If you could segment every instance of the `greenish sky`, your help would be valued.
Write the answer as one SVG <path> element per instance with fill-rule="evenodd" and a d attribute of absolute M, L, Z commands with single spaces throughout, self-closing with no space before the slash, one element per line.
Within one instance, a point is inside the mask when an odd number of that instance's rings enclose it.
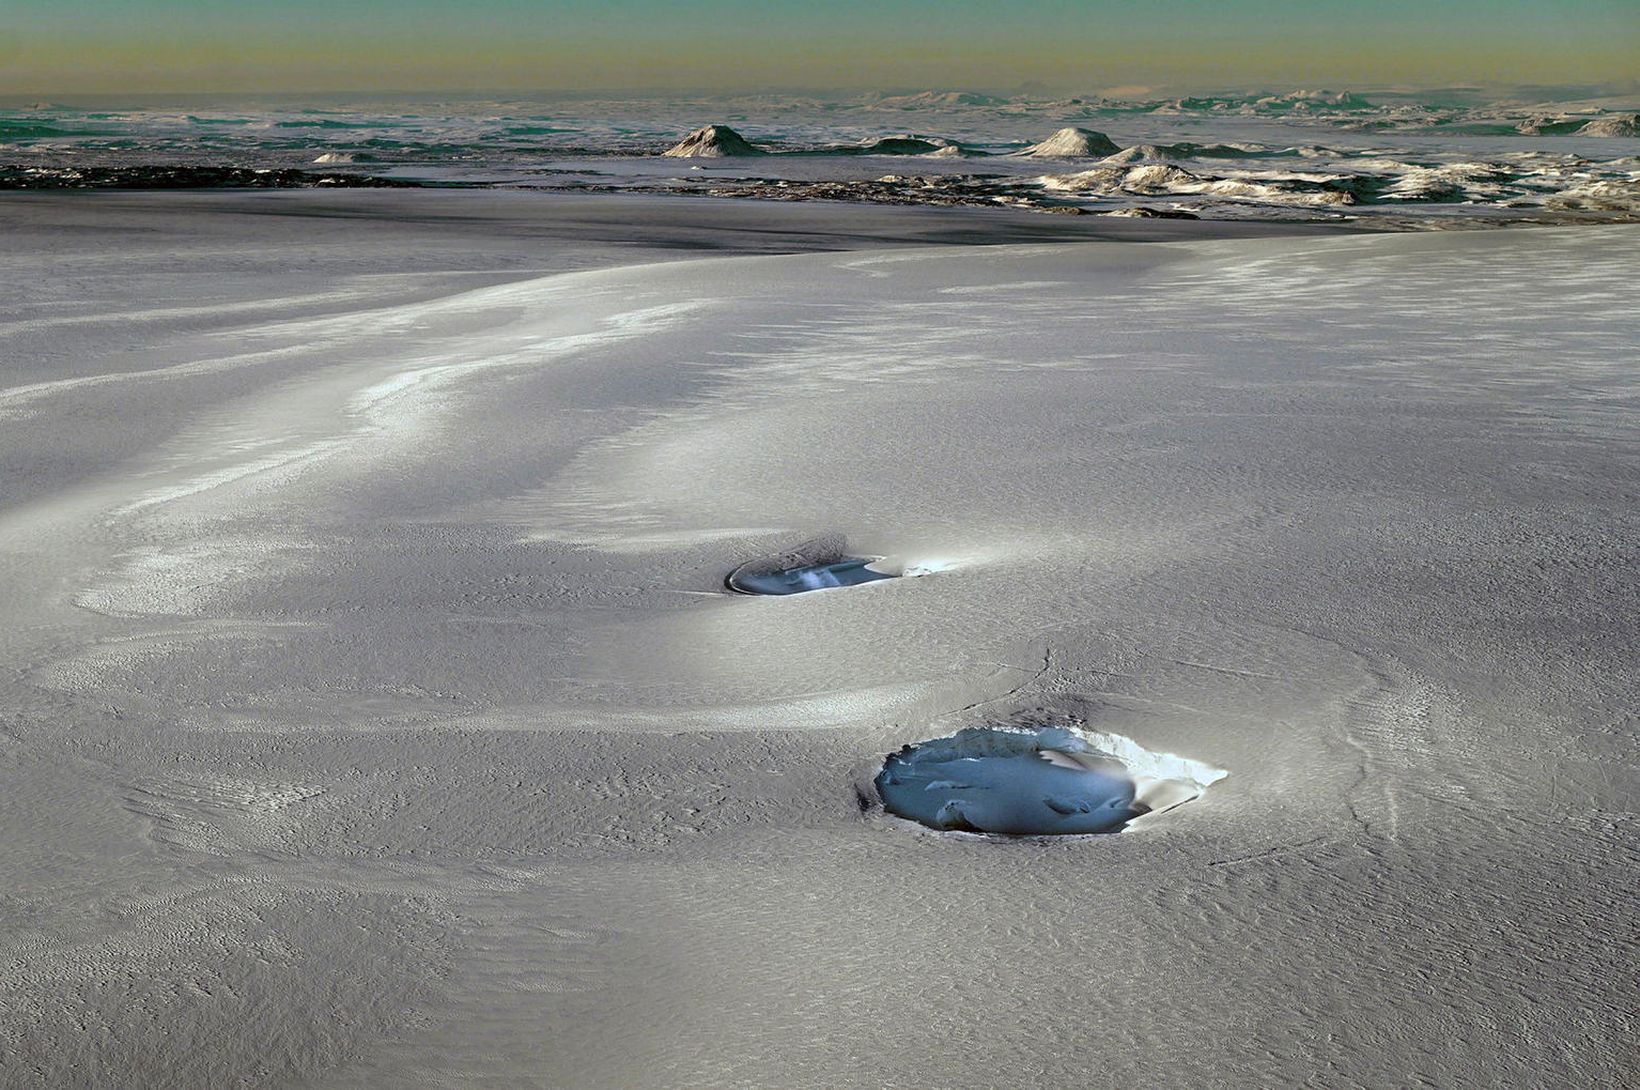
<path fill-rule="evenodd" d="M 1028 82 L 1085 91 L 1127 84 L 1187 88 L 1296 84 L 1603 83 L 1640 79 L 1640 0 L 1157 0 L 1043 0 L 1009 3 L 972 0 L 697 0 L 536 0 L 263 0 L 0 0 L 0 93 L 518 89 L 958 86 L 1001 89 Z"/>

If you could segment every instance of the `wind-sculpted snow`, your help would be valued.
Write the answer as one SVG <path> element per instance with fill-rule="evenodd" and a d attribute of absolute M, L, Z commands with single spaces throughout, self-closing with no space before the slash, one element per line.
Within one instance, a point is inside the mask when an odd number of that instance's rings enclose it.
<path fill-rule="evenodd" d="M 1052 212 L 1193 215 L 1200 218 L 1345 219 L 1387 227 L 1496 222 L 1614 221 L 1640 217 L 1640 208 L 1622 197 L 1635 169 L 1637 105 L 1634 99 L 1489 101 L 1473 93 L 1306 90 L 1143 98 L 1002 96 L 952 89 L 903 95 L 832 96 L 776 94 L 660 99 L 540 98 L 249 104 L 103 110 L 46 104 L 0 112 L 0 185 L 7 188 L 339 186 L 374 183 L 611 192 L 662 192 L 791 200 L 846 200 L 873 203 L 997 205 Z M 1161 186 L 1136 178 L 1042 186 L 1036 165 L 1079 161 L 1100 167 L 1166 165 L 1194 176 Z M 884 183 L 884 158 L 918 160 L 915 185 Z M 751 138 L 724 124 L 698 126 L 707 117 L 731 117 Z M 1271 166 L 1290 162 L 1301 168 L 1285 177 Z"/>
<path fill-rule="evenodd" d="M 1639 373 L 1640 226 L 1380 234 L 1281 224 L 1035 217 L 974 210 L 482 191 L 300 191 L 1 194 L 0 336 L 0 1085 L 24 1087 L 952 1087 L 1624 1086 L 1632 1082 L 1634 991 L 1623 953 L 1640 947 L 1633 714 L 1640 701 Z M 1101 818 L 1095 784 L 1154 806 L 1115 835 L 1056 837 L 937 832 L 886 815 L 871 782 L 904 743 L 994 726 L 1032 732 L 1026 772 L 1072 783 L 1027 796 L 1029 817 Z M 795 556 L 815 564 L 877 556 L 939 574 L 767 599 L 725 593 L 736 564 Z M 953 825 L 1008 827 L 959 751 L 926 792 Z M 1172 753 L 1230 774 L 1174 810 L 1146 790 Z M 655 147 L 725 112 L 683 102 Z M 650 156 L 654 176 L 711 175 L 726 164 Z M 1094 210 L 1207 199 L 1087 195 Z M 1055 128 L 1030 117 L 1016 148 Z"/>
<path fill-rule="evenodd" d="M 1310 162 L 1302 172 L 1261 169 L 1226 170 L 1224 166 L 1193 165 L 1122 154 L 1086 171 L 1042 177 L 1042 186 L 1049 192 L 1117 198 L 1150 197 L 1192 198 L 1192 203 L 1179 206 L 1200 212 L 1221 201 L 1278 207 L 1393 206 L 1402 211 L 1417 205 L 1454 205 L 1512 211 L 1585 209 L 1625 217 L 1640 215 L 1640 202 L 1633 199 L 1634 162 L 1616 162 L 1603 171 L 1582 160 L 1426 163 L 1367 159 L 1339 162 L 1333 170 L 1322 170 Z"/>
<path fill-rule="evenodd" d="M 1628 114 L 1596 118 L 1583 123 L 1575 131 L 1575 135 L 1605 138 L 1623 138 L 1632 139 L 1640 136 L 1640 114 Z"/>
<path fill-rule="evenodd" d="M 867 96 L 866 105 L 870 108 L 888 110 L 923 110 L 931 108 L 974 107 L 988 107 L 1001 105 L 1009 102 L 1007 98 L 971 92 L 955 91 L 925 91 L 907 95 Z"/>
<path fill-rule="evenodd" d="M 1247 115 L 1300 113 L 1307 114 L 1364 113 L 1378 110 L 1378 106 L 1364 97 L 1349 91 L 1297 90 L 1284 94 L 1260 95 L 1190 96 L 1153 105 L 1151 109 L 1157 112 L 1180 113 L 1234 113 Z"/>
<path fill-rule="evenodd" d="M 1274 205 L 1329 206 L 1353 204 L 1358 198 L 1341 177 L 1272 173 L 1243 172 L 1231 177 L 1205 176 L 1170 163 L 1154 163 L 1145 165 L 1102 167 L 1074 174 L 1044 177 L 1043 184 L 1048 191 L 1107 196 L 1153 196 L 1164 195 L 1197 196 Z"/>
<path fill-rule="evenodd" d="M 1338 157 L 1338 154 L 1320 146 L 1273 148 L 1255 144 L 1199 144 L 1188 141 L 1166 145 L 1140 144 L 1111 152 L 1102 158 L 1102 163 L 1113 165 L 1192 159 L 1238 159 L 1255 160 L 1273 158 L 1307 158 L 1316 159 Z"/>

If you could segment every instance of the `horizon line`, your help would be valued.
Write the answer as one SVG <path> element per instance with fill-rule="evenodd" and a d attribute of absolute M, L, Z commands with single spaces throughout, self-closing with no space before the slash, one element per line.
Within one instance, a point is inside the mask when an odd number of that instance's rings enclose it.
<path fill-rule="evenodd" d="M 1639 79 L 1587 82 L 1531 82 L 1433 81 L 1429 83 L 1346 81 L 1333 85 L 1295 81 L 1276 81 L 1190 85 L 1169 83 L 1075 90 L 1027 82 L 1010 86 L 970 84 L 944 86 L 926 84 L 780 85 L 722 88 L 683 85 L 575 86 L 526 85 L 403 87 L 290 87 L 247 90 L 226 88 L 150 88 L 126 90 L 86 90 L 54 89 L 0 90 L 0 100 L 32 98 L 99 99 L 134 97 L 240 98 L 353 96 L 440 96 L 463 97 L 542 95 L 574 97 L 604 97 L 678 95 L 730 98 L 771 95 L 907 97 L 917 95 L 971 94 L 1006 99 L 1139 101 L 1229 95 L 1318 93 L 1400 95 L 1442 92 L 1506 93 L 1581 92 L 1587 97 L 1640 93 Z"/>

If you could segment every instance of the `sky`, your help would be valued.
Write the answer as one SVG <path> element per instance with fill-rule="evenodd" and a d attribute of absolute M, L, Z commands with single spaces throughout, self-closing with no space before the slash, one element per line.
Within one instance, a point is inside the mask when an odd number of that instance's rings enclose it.
<path fill-rule="evenodd" d="M 844 89 L 929 87 L 1004 90 L 1027 84 L 1068 92 L 1127 86 L 1185 89 L 1631 83 L 1640 77 L 1640 0 L 1045 0 L 1009 2 L 966 0 L 579 0 L 0 0 L 0 93 L 253 92 L 827 88 Z"/>

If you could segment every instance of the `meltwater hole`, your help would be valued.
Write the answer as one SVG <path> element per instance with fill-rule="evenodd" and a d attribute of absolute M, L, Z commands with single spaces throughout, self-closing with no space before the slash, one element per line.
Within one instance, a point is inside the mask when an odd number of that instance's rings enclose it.
<path fill-rule="evenodd" d="M 744 565 L 730 574 L 727 580 L 729 588 L 741 593 L 760 595 L 788 595 L 818 590 L 852 586 L 896 577 L 895 573 L 879 570 L 871 566 L 877 562 L 872 558 L 845 558 L 826 563 L 812 563 L 789 567 L 770 567 L 762 563 Z"/>
<path fill-rule="evenodd" d="M 886 759 L 874 785 L 888 812 L 935 829 L 1018 836 L 1065 835 L 1117 832 L 1132 819 L 1191 800 L 1226 773 L 1202 763 L 1166 754 L 1153 754 L 1122 736 L 1087 733 L 1071 727 L 1041 726 L 1026 729 L 993 727 L 967 728 L 953 735 L 906 746 Z"/>

